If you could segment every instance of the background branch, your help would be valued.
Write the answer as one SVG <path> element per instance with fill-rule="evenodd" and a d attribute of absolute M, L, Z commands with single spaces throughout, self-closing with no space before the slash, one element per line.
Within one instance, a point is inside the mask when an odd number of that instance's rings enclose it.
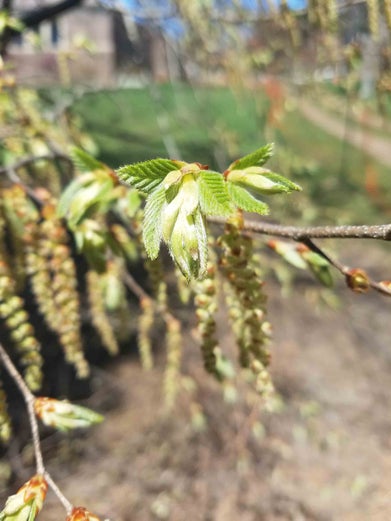
<path fill-rule="evenodd" d="M 376 239 L 388 241 L 391 240 L 391 224 L 369 225 L 353 225 L 331 226 L 312 226 L 306 227 L 286 226 L 278 224 L 261 221 L 244 220 L 243 227 L 244 230 L 266 235 L 286 238 L 301 242 L 305 242 L 306 239 L 327 238 L 340 238 L 347 239 L 351 238 L 358 239 Z M 221 224 L 225 224 L 226 219 L 218 217 L 207 217 L 210 222 Z"/>

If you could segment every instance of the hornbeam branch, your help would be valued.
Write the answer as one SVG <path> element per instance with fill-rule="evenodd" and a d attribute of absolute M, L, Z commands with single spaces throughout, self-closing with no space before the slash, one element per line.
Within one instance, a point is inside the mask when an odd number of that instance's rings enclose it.
<path fill-rule="evenodd" d="M 307 247 L 324 258 L 326 260 L 343 275 L 345 276 L 347 281 L 351 277 L 353 272 L 356 271 L 355 269 L 343 264 L 338 260 L 332 257 L 310 239 L 303 240 L 303 242 Z M 368 276 L 363 270 L 359 270 L 365 277 L 368 285 L 368 289 L 371 288 L 376 291 L 382 294 L 387 296 L 391 296 L 391 288 L 383 283 L 375 281 Z"/>
<path fill-rule="evenodd" d="M 261 221 L 244 220 L 243 227 L 244 230 L 266 235 L 290 239 L 304 243 L 308 239 L 326 239 L 330 238 L 353 239 L 375 239 L 389 241 L 391 240 L 391 224 L 369 225 L 353 225 L 331 226 L 310 226 L 306 227 L 286 226 L 278 224 Z M 225 224 L 226 220 L 218 217 L 207 217 L 210 222 L 221 224 Z"/>

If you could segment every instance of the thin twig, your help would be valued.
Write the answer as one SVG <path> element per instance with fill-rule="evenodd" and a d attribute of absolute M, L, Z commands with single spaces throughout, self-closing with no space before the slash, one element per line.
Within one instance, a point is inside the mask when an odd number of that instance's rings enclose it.
<path fill-rule="evenodd" d="M 74 508 L 72 504 L 63 494 L 58 486 L 53 479 L 49 473 L 45 470 L 44 472 L 44 476 L 48 484 L 57 497 L 64 507 L 68 515 L 72 512 L 73 508 Z"/>
<path fill-rule="evenodd" d="M 34 405 L 35 397 L 28 388 L 19 372 L 17 370 L 7 353 L 2 345 L 0 343 L 0 357 L 4 366 L 5 367 L 22 394 L 25 401 L 28 412 L 29 420 L 31 428 L 36 464 L 36 470 L 38 474 L 44 474 L 44 469 L 43 458 L 40 443 L 38 423 L 34 411 Z"/>
<path fill-rule="evenodd" d="M 286 226 L 278 224 L 261 221 L 244 220 L 243 227 L 244 230 L 267 235 L 292 239 L 293 240 L 303 242 L 307 239 L 317 238 L 366 239 L 375 239 L 391 241 L 391 224 L 369 225 L 353 225 L 331 226 L 310 226 L 306 227 Z M 209 222 L 221 224 L 225 224 L 226 219 L 218 217 L 208 217 Z"/>
<path fill-rule="evenodd" d="M 2 167 L 0 169 L 0 175 L 8 175 L 10 171 L 15 171 L 21 168 L 23 168 L 32 164 L 39 161 L 51 161 L 60 160 L 68 162 L 73 168 L 73 164 L 72 159 L 68 156 L 61 153 L 56 152 L 51 154 L 46 154 L 35 156 L 29 156 L 22 159 L 16 162 L 11 165 Z"/>
<path fill-rule="evenodd" d="M 158 313 L 160 313 L 164 321 L 175 321 L 179 323 L 179 320 L 168 310 L 166 306 L 158 303 L 152 296 L 147 293 L 144 289 L 134 278 L 128 271 L 122 274 L 122 279 L 124 283 L 128 288 L 140 301 L 144 300 L 148 300 L 152 305 Z"/>
<path fill-rule="evenodd" d="M 125 284 L 130 290 L 139 300 L 148 299 L 148 300 L 153 301 L 153 299 L 142 287 L 134 278 L 129 272 L 124 272 L 122 276 L 123 281 Z"/>
<path fill-rule="evenodd" d="M 343 275 L 349 278 L 354 270 L 355 269 L 343 264 L 336 259 L 332 257 L 310 239 L 305 239 L 307 240 L 302 241 L 308 248 L 321 256 L 326 260 Z M 368 286 L 384 295 L 391 296 L 391 288 L 386 287 L 384 284 L 377 282 L 373 280 L 365 273 Z"/>
<path fill-rule="evenodd" d="M 37 474 L 43 475 L 51 488 L 63 505 L 68 515 L 72 510 L 73 506 L 62 493 L 61 491 L 45 468 L 39 434 L 39 429 L 37 420 L 34 409 L 35 397 L 29 389 L 7 353 L 2 345 L 0 343 L 0 360 L 19 389 L 23 397 L 26 404 L 31 431 L 36 463 L 36 470 Z"/>

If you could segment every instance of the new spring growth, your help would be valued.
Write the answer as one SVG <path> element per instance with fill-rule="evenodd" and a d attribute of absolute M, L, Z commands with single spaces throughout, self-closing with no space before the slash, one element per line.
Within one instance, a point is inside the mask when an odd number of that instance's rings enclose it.
<path fill-rule="evenodd" d="M 100 519 L 95 515 L 91 513 L 86 509 L 83 507 L 75 507 L 69 516 L 67 516 L 66 521 L 100 521 Z"/>
<path fill-rule="evenodd" d="M 64 432 L 72 429 L 83 428 L 87 428 L 94 424 L 100 423 L 104 420 L 103 416 L 85 407 L 75 405 L 65 400 L 61 401 L 45 397 L 40 397 L 35 399 L 34 404 L 34 409 L 36 414 L 45 425 L 53 427 Z"/>
<path fill-rule="evenodd" d="M 47 492 L 48 486 L 43 476 L 39 474 L 37 474 L 24 484 L 16 493 L 7 499 L 4 509 L 0 514 L 0 521 L 34 521 L 41 509 Z"/>
<path fill-rule="evenodd" d="M 329 262 L 319 254 L 310 250 L 304 243 L 293 244 L 285 241 L 273 240 L 269 240 L 267 245 L 278 254 L 287 262 L 299 269 L 305 269 L 309 268 L 315 276 L 324 286 L 329 287 L 333 286 L 333 280 L 331 275 Z"/>
<path fill-rule="evenodd" d="M 232 170 L 226 174 L 227 181 L 231 182 L 251 191 L 255 195 L 270 195 L 280 193 L 288 193 L 292 191 L 301 191 L 301 187 L 291 181 L 260 166 L 252 166 L 241 170 Z"/>
<path fill-rule="evenodd" d="M 166 202 L 161 215 L 162 231 L 162 236 L 169 249 L 171 255 L 183 274 L 188 279 L 201 277 L 205 274 L 207 259 L 207 238 L 204 221 L 199 204 L 199 192 L 196 177 L 201 168 L 197 163 L 187 164 L 179 170 L 173 171 L 168 174 L 163 182 Z"/>
<path fill-rule="evenodd" d="M 345 274 L 346 278 L 346 282 L 349 288 L 358 293 L 363 293 L 367 292 L 370 288 L 370 284 L 368 276 L 364 270 L 358 269 L 351 269 Z"/>

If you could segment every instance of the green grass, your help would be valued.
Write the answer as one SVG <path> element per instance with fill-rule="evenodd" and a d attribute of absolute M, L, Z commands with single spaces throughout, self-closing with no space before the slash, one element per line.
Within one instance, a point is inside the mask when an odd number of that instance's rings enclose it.
<path fill-rule="evenodd" d="M 218 168 L 218 159 L 224 158 L 224 166 L 237 157 L 262 145 L 271 139 L 277 141 L 277 153 L 270 165 L 302 184 L 305 194 L 288 198 L 275 198 L 275 206 L 288 216 L 335 221 L 339 219 L 360 222 L 374 222 L 382 219 L 381 211 L 374 202 L 369 199 L 364 188 L 364 170 L 369 163 L 379 176 L 381 189 L 384 194 L 391 194 L 391 171 L 365 156 L 361 151 L 332 137 L 306 120 L 295 110 L 287 113 L 278 129 L 265 129 L 266 113 L 269 102 L 262 91 L 237 95 L 227 88 L 198 87 L 196 91 L 185 85 L 157 85 L 154 96 L 149 89 L 132 89 L 99 92 L 86 95 L 75 105 L 74 110 L 80 115 L 99 148 L 101 159 L 113 167 L 154 157 L 166 157 L 167 153 L 157 119 L 159 113 L 177 144 L 182 159 L 209 164 L 211 168 Z M 313 204 L 309 212 L 309 199 Z"/>
<path fill-rule="evenodd" d="M 183 159 L 190 161 L 198 161 L 216 166 L 211 143 L 216 135 L 216 124 L 222 124 L 226 129 L 239 133 L 241 146 L 250 150 L 265 141 L 254 117 L 255 109 L 255 101 L 251 98 L 240 101 L 227 89 L 197 89 L 196 95 L 189 87 L 165 85 L 156 88 L 159 99 L 155 100 L 148 89 L 130 89 L 113 92 L 107 91 L 86 95 L 75 107 L 76 112 L 81 115 L 87 128 L 95 139 L 99 147 L 102 159 L 114 166 L 158 156 L 166 156 L 167 152 L 160 131 L 156 115 L 160 112 L 163 118 L 168 115 L 167 121 L 170 134 L 175 138 Z"/>

